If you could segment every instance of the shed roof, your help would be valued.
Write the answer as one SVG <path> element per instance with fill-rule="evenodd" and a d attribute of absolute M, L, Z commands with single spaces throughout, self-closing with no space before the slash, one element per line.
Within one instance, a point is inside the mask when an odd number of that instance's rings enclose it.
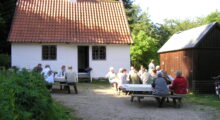
<path fill-rule="evenodd" d="M 173 51 L 179 50 L 192 48 L 196 47 L 196 46 L 203 38 L 217 23 L 216 22 L 212 22 L 214 23 L 209 24 L 194 28 L 184 31 L 177 33 L 176 33 L 161 47 L 158 51 L 158 53 Z"/>
<path fill-rule="evenodd" d="M 77 2 L 71 2 L 71 0 L 18 0 L 15 14 L 10 34 L 8 41 L 13 42 L 34 42 L 57 43 L 83 43 L 106 44 L 130 44 L 133 42 L 130 33 L 129 27 L 126 16 L 123 4 L 122 2 L 104 2 L 100 0 L 77 0 Z"/>

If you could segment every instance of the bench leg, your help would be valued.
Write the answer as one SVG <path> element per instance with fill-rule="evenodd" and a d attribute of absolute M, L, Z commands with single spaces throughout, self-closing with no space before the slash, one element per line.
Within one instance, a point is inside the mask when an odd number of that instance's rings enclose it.
<path fill-rule="evenodd" d="M 141 103 L 141 97 L 137 97 L 139 103 Z"/>
<path fill-rule="evenodd" d="M 173 103 L 175 107 L 176 105 L 176 98 L 173 98 Z"/>
<path fill-rule="evenodd" d="M 131 100 L 129 101 L 133 102 L 134 97 L 132 96 L 131 95 Z"/>
<path fill-rule="evenodd" d="M 163 98 L 157 97 L 156 98 L 156 99 L 158 103 L 158 107 L 163 107 L 163 104 L 166 98 L 167 97 L 161 97 Z"/>
<path fill-rule="evenodd" d="M 180 108 L 182 104 L 182 102 L 181 98 L 173 98 L 173 103 L 175 107 Z M 176 101 L 177 99 L 178 101 L 179 102 Z"/>
<path fill-rule="evenodd" d="M 181 98 L 178 98 L 178 102 L 177 107 L 180 108 L 182 104 L 182 102 Z"/>
<path fill-rule="evenodd" d="M 166 102 L 169 103 L 169 97 L 167 97 Z"/>

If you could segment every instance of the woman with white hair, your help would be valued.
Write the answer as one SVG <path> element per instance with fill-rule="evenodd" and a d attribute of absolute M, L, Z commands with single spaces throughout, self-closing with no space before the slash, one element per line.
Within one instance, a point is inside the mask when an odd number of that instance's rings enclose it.
<path fill-rule="evenodd" d="M 111 67 L 110 66 L 109 71 L 106 76 L 107 79 L 108 77 L 109 83 L 113 84 L 117 91 L 118 87 L 118 80 L 115 72 L 113 67 Z"/>
<path fill-rule="evenodd" d="M 171 86 L 168 87 L 175 93 L 173 94 L 186 94 L 187 92 L 187 88 L 188 84 L 186 79 L 183 77 L 182 76 L 182 72 L 180 71 L 176 71 L 176 77 L 173 82 Z M 176 100 L 177 98 L 173 98 L 173 102 L 175 106 L 176 104 Z M 181 98 L 178 98 L 178 100 L 180 104 L 181 102 Z"/>
<path fill-rule="evenodd" d="M 171 86 L 169 88 L 176 94 L 186 94 L 187 92 L 187 84 L 188 86 L 187 80 L 183 77 L 182 76 L 182 72 L 180 71 L 176 71 L 176 77 L 173 82 Z"/>

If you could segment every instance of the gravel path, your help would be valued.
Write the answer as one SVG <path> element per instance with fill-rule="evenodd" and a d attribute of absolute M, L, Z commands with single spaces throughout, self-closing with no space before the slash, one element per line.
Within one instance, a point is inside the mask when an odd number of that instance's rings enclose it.
<path fill-rule="evenodd" d="M 165 104 L 163 108 L 157 108 L 157 102 L 152 98 L 145 98 L 140 104 L 135 101 L 132 104 L 130 101 L 130 97 L 125 95 L 117 95 L 113 89 L 109 86 L 103 85 L 88 84 L 84 83 L 80 83 L 78 86 L 79 94 L 75 95 L 73 91 L 72 94 L 60 93 L 55 92 L 52 96 L 57 101 L 61 102 L 66 106 L 75 110 L 76 110 L 77 117 L 81 118 L 84 120 L 211 120 L 215 117 L 216 113 L 215 109 L 209 107 L 199 106 L 192 105 L 184 103 L 183 107 L 179 109 L 173 107 L 171 103 L 169 104 Z"/>

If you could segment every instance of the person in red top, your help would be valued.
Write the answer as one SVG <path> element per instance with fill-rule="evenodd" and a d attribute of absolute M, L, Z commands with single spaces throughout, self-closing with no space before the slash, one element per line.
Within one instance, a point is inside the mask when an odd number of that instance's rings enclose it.
<path fill-rule="evenodd" d="M 180 71 L 176 71 L 176 77 L 172 83 L 172 85 L 168 87 L 175 93 L 173 94 L 187 94 L 187 88 L 188 84 L 187 80 L 183 77 L 182 76 L 182 72 Z M 176 98 L 173 98 L 173 102 L 176 106 Z M 181 98 L 177 99 L 179 100 L 179 103 L 181 103 Z"/>
<path fill-rule="evenodd" d="M 176 77 L 172 83 L 172 85 L 168 87 L 176 94 L 186 94 L 187 92 L 187 80 L 183 77 L 182 76 L 182 72 L 180 71 L 176 71 Z"/>

